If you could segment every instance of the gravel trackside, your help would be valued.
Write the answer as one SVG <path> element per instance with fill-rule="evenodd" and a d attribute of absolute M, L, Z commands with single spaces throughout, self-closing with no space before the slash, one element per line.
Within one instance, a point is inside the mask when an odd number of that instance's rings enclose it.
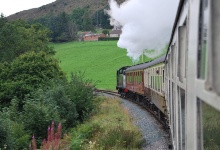
<path fill-rule="evenodd" d="M 145 143 L 142 148 L 142 150 L 169 150 L 168 145 L 170 144 L 170 140 L 169 135 L 163 128 L 162 126 L 154 116 L 149 112 L 142 107 L 130 101 L 120 98 L 118 99 L 123 103 L 121 103 L 123 107 L 127 108 L 127 109 L 129 113 L 133 119 L 133 122 L 140 130 L 142 132 Z M 115 96 L 111 96 L 107 94 L 102 94 L 105 96 L 109 97 L 113 97 Z M 119 98 L 117 97 L 115 97 L 115 98 Z"/>

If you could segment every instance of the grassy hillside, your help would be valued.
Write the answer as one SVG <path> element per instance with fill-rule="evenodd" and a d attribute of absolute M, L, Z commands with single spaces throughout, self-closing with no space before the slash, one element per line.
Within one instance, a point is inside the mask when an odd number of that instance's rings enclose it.
<path fill-rule="evenodd" d="M 53 46 L 57 52 L 55 57 L 59 59 L 61 68 L 62 68 L 69 76 L 71 72 L 84 71 L 85 71 L 85 74 L 86 78 L 91 79 L 95 82 L 95 81 L 99 81 L 97 84 L 97 88 L 115 90 L 116 82 L 116 70 L 121 67 L 123 66 L 132 65 L 132 60 L 128 57 L 126 55 L 126 50 L 121 49 L 117 47 L 117 42 L 115 41 L 100 41 L 98 42 L 74 42 L 58 44 L 51 44 L 51 46 Z M 147 61 L 147 58 L 145 58 L 145 61 Z"/>

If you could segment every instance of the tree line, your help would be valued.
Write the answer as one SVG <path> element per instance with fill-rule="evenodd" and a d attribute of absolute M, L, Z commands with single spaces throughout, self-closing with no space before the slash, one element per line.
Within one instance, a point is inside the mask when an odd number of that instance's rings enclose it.
<path fill-rule="evenodd" d="M 93 15 L 91 12 L 88 8 L 78 8 L 73 10 L 71 14 L 66 14 L 68 13 L 63 12 L 57 15 L 53 15 L 49 14 L 46 16 L 33 20 L 29 20 L 30 23 L 39 23 L 43 25 L 49 29 L 52 32 L 50 36 L 52 42 L 65 42 L 70 41 L 77 40 L 77 32 L 80 31 L 95 31 L 95 27 L 106 28 L 104 29 L 109 29 L 111 28 L 110 24 L 109 17 L 106 13 L 105 15 L 104 9 L 96 11 Z"/>

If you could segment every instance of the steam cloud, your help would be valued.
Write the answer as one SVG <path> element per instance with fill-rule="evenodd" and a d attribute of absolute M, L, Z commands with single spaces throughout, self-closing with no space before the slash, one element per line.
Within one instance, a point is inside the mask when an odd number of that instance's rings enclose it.
<path fill-rule="evenodd" d="M 138 60 L 141 55 L 145 49 L 151 50 L 153 49 L 158 50 L 154 54 L 144 53 L 149 57 L 153 57 L 157 55 L 160 51 L 168 42 L 171 34 L 171 30 L 173 25 L 176 13 L 178 2 L 178 0 L 128 0 L 123 3 L 119 6 L 115 0 L 109 0 L 110 10 L 106 11 L 110 16 L 110 22 L 112 26 L 122 26 L 122 33 L 118 42 L 118 47 L 127 49 L 127 56 L 131 57 L 134 61 Z"/>

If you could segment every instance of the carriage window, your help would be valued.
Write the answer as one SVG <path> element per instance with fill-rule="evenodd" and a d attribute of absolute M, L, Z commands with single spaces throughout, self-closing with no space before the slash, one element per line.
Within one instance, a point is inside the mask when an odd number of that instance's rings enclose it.
<path fill-rule="evenodd" d="M 200 12 L 199 31 L 199 35 L 198 58 L 198 74 L 198 78 L 203 79 L 205 79 L 206 69 L 207 46 L 208 32 L 209 11 L 208 8 L 209 0 L 202 0 L 200 6 Z"/>
<path fill-rule="evenodd" d="M 172 78 L 173 80 L 176 74 L 175 71 L 176 71 L 175 68 L 175 62 L 176 64 L 175 56 L 176 58 L 175 53 L 175 48 L 176 50 L 175 45 L 177 44 L 175 44 L 171 46 L 171 59 L 172 67 L 171 65 L 172 69 Z"/>
<path fill-rule="evenodd" d="M 170 83 L 172 84 L 172 91 L 170 91 L 172 94 L 172 112 L 173 110 L 172 115 L 172 123 L 173 135 L 173 139 L 176 139 L 176 127 L 175 129 L 176 125 L 175 127 L 176 123 L 176 99 L 175 95 L 176 93 L 174 83 Z"/>
<path fill-rule="evenodd" d="M 185 106 L 186 101 L 185 98 L 185 90 L 180 88 L 179 86 L 178 89 L 178 112 L 179 120 L 178 118 L 179 124 L 179 129 L 178 127 L 179 133 L 179 145 L 180 149 L 185 149 L 185 117 L 186 113 Z"/>
<path fill-rule="evenodd" d="M 211 87 L 219 96 L 220 94 L 220 75 L 219 77 L 220 71 L 220 49 L 219 51 L 220 43 L 220 28 L 219 24 L 220 20 L 220 1 L 218 0 L 209 0 L 209 7 L 212 8 L 210 12 L 210 28 L 211 30 L 207 33 L 210 33 L 209 40 L 209 42 L 208 43 L 212 46 L 209 46 L 210 50 L 208 50 L 209 54 L 208 55 L 208 65 L 207 69 L 208 71 L 208 75 L 207 79 L 209 83 L 211 80 Z"/>
<path fill-rule="evenodd" d="M 178 35 L 179 37 L 178 42 L 179 40 L 178 55 L 178 66 L 177 70 L 178 68 L 177 74 L 179 78 L 180 82 L 183 82 L 183 78 L 185 77 L 185 65 L 186 49 L 186 45 L 187 47 L 186 40 L 186 21 L 183 26 L 180 26 L 178 30 L 179 34 Z"/>
<path fill-rule="evenodd" d="M 199 109 L 198 109 L 200 113 L 198 117 L 200 122 L 198 123 L 199 127 L 198 129 L 202 130 L 202 132 L 198 131 L 199 134 L 200 132 L 200 139 L 201 137 L 200 143 L 203 147 L 204 150 L 219 149 L 220 145 L 220 139 L 219 141 L 220 135 L 220 111 L 207 104 L 198 98 L 197 103 L 199 107 Z M 203 140 L 203 144 L 202 142 Z"/>

